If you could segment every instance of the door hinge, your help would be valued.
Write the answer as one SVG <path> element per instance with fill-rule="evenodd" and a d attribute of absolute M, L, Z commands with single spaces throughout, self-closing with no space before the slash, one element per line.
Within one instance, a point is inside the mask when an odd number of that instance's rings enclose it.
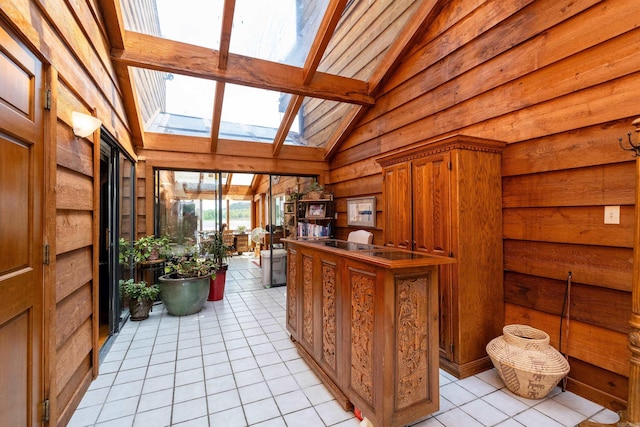
<path fill-rule="evenodd" d="M 50 420 L 50 403 L 49 399 L 45 399 L 43 402 L 43 411 L 42 418 L 44 422 L 49 422 Z"/>
<path fill-rule="evenodd" d="M 45 244 L 43 250 L 43 264 L 45 265 L 49 265 L 50 261 L 50 246 L 49 244 Z"/>
<path fill-rule="evenodd" d="M 449 252 L 449 256 L 450 258 L 454 258 L 454 256 L 453 252 Z"/>
<path fill-rule="evenodd" d="M 454 344 L 451 344 L 450 347 L 451 355 L 452 355 L 456 354 L 454 352 Z"/>
<path fill-rule="evenodd" d="M 45 107 L 44 105 L 45 110 L 51 110 L 52 99 L 51 98 L 52 96 L 51 89 L 47 89 L 45 93 Z"/>
<path fill-rule="evenodd" d="M 451 170 L 452 170 L 452 163 L 450 160 L 447 164 L 448 169 Z"/>

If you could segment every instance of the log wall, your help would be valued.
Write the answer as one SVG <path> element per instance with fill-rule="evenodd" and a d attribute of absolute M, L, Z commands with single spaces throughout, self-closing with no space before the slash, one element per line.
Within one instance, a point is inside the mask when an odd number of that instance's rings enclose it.
<path fill-rule="evenodd" d="M 640 74 L 640 30 L 637 25 L 640 3 L 627 1 L 563 0 L 459 0 L 450 2 L 412 48 L 370 109 L 331 160 L 330 184 L 337 198 L 339 235 L 343 237 L 351 230 L 346 226 L 345 201 L 348 197 L 374 195 L 378 201 L 377 223 L 383 225 L 382 180 L 375 156 L 454 133 L 460 133 L 509 143 L 503 154 L 503 183 L 505 299 L 506 323 L 525 323 L 549 332 L 554 346 L 559 347 L 562 308 L 571 275 L 570 303 L 566 310 L 572 321 L 563 323 L 562 351 L 568 355 L 572 367 L 568 389 L 615 410 L 626 406 L 629 359 L 626 334 L 631 313 L 632 251 L 635 204 L 634 157 L 619 148 L 617 139 L 632 130 L 631 121 L 640 114 L 638 78 Z M 604 225 L 604 205 L 621 206 L 620 225 Z M 375 233 L 374 243 L 383 242 L 380 225 Z"/>

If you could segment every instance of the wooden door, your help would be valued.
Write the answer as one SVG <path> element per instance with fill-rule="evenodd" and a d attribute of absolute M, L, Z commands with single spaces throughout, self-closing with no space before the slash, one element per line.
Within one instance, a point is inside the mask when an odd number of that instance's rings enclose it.
<path fill-rule="evenodd" d="M 412 169 L 413 207 L 413 250 L 440 256 L 452 256 L 451 177 L 451 152 L 445 152 L 413 161 Z M 439 267 L 439 338 L 440 354 L 447 359 L 453 358 L 453 327 L 454 323 L 452 302 L 453 294 L 453 283 L 452 276 L 455 266 L 445 265 Z"/>
<path fill-rule="evenodd" d="M 410 182 L 410 172 L 409 165 L 407 162 L 385 168 L 384 173 L 384 195 L 385 199 L 384 234 L 385 238 L 384 243 L 387 246 L 392 246 L 405 249 L 411 249 L 411 205 Z"/>
<path fill-rule="evenodd" d="M 451 172 L 449 168 L 450 163 L 450 152 L 445 153 L 414 161 L 412 167 L 413 221 L 413 250 L 440 256 L 449 256 L 450 248 L 450 180 Z"/>
<path fill-rule="evenodd" d="M 43 398 L 42 363 L 43 276 L 42 261 L 42 185 L 43 162 L 42 63 L 4 29 L 0 22 L 0 116 L 0 400 L 1 424 L 9 426 L 32 426 L 41 424 L 40 408 Z"/>

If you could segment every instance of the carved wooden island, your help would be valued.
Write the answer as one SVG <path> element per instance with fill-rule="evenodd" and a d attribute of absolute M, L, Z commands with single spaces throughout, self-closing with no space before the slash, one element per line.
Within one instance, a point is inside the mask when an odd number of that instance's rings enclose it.
<path fill-rule="evenodd" d="M 288 251 L 287 274 L 287 328 L 301 355 L 312 367 L 346 410 L 356 407 L 376 426 L 403 426 L 435 412 L 439 408 L 438 281 L 438 265 L 456 262 L 451 258 L 441 257 L 378 246 L 353 243 L 334 239 L 316 240 L 284 239 Z"/>

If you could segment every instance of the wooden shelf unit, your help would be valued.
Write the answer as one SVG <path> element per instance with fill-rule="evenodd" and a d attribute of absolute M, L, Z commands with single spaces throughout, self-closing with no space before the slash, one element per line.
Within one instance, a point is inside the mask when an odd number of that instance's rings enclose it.
<path fill-rule="evenodd" d="M 329 198 L 308 200 L 297 200 L 295 207 L 295 217 L 296 237 L 301 238 L 328 238 L 333 236 L 334 218 L 335 218 L 333 197 Z"/>

